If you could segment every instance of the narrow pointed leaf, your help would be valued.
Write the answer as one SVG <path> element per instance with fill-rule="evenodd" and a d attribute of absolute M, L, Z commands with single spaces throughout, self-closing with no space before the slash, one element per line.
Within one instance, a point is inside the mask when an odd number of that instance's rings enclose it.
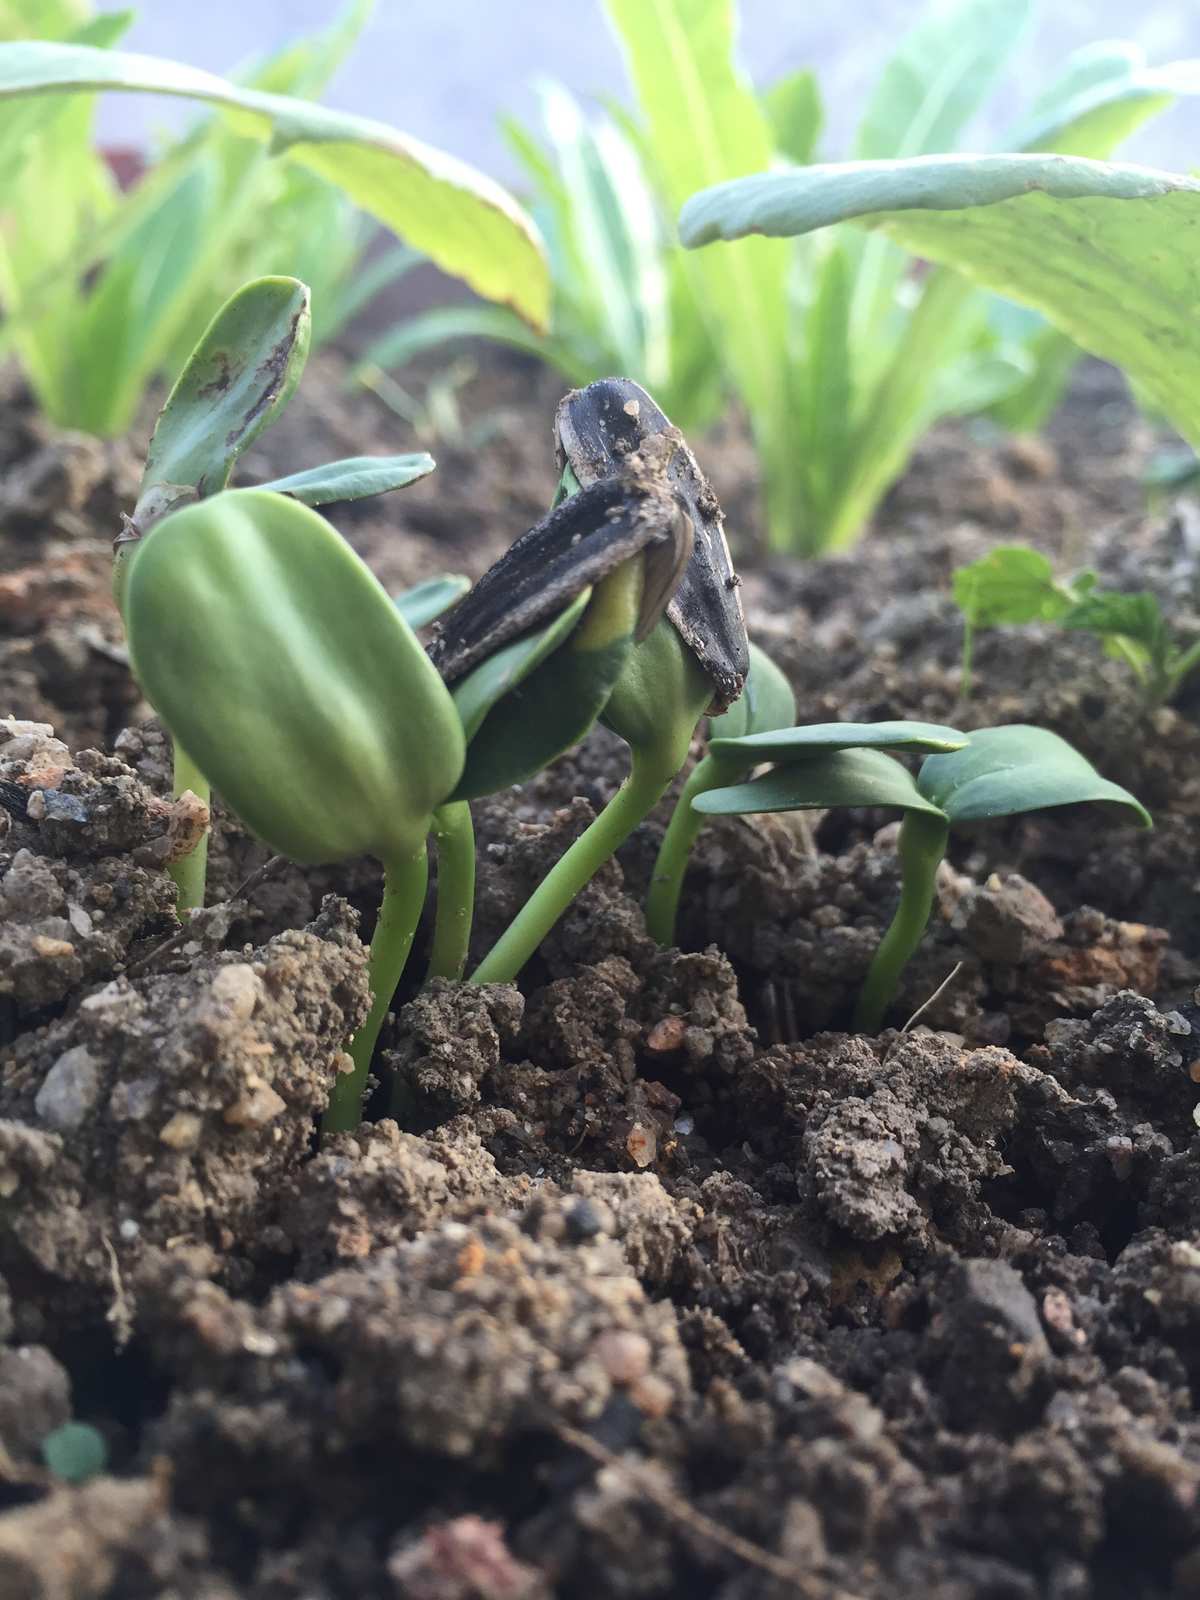
<path fill-rule="evenodd" d="M 863 159 L 918 155 L 953 148 L 1004 70 L 1028 28 L 1033 13 L 1033 0 L 955 0 L 930 8 L 904 37 L 886 66 L 868 102 L 853 153 Z"/>
<path fill-rule="evenodd" d="M 1125 788 L 1101 777 L 1086 758 L 1064 740 L 1048 730 L 1026 725 L 1009 725 L 972 732 L 965 748 L 949 754 L 932 756 L 923 763 L 917 780 L 921 794 L 945 811 L 952 824 L 1011 815 L 1044 808 L 1095 801 L 1114 803 L 1131 811 L 1143 827 L 1152 825 L 1146 809 Z"/>
<path fill-rule="evenodd" d="M 706 814 L 732 815 L 841 807 L 892 807 L 942 816 L 940 808 L 922 795 L 908 769 L 881 751 L 869 749 L 843 749 L 778 767 L 751 782 L 708 791 L 693 799 L 693 809 Z"/>
<path fill-rule="evenodd" d="M 1058 81 L 1039 96 L 1030 113 L 1005 143 L 1008 148 L 1105 158 L 1145 122 L 1169 107 L 1178 96 L 1200 93 L 1200 61 L 1182 60 L 1159 67 L 1148 66 L 1142 49 L 1129 41 L 1103 41 L 1073 53 Z"/>
<path fill-rule="evenodd" d="M 242 88 L 209 73 L 160 58 L 77 45 L 21 41 L 0 47 L 0 98 L 48 92 L 112 90 L 159 93 L 211 102 L 229 109 L 238 129 L 270 141 L 272 150 L 298 161 L 340 187 L 354 202 L 450 274 L 462 278 L 484 298 L 509 305 L 535 327 L 544 330 L 549 319 L 550 279 L 541 241 L 531 220 L 505 190 L 469 165 L 380 123 L 285 96 Z"/>
<path fill-rule="evenodd" d="M 450 695 L 400 612 L 349 546 L 313 511 L 287 498 L 259 490 L 240 490 L 186 507 L 161 521 L 132 558 L 126 598 L 127 629 L 134 673 L 171 732 L 244 823 L 278 852 L 305 863 L 333 861 L 368 852 L 389 863 L 420 848 L 433 810 L 449 796 L 462 768 L 465 741 Z"/>
<path fill-rule="evenodd" d="M 874 723 L 840 722 L 780 728 L 776 731 L 756 732 L 738 738 L 718 737 L 709 744 L 714 753 L 724 755 L 744 754 L 748 763 L 805 761 L 818 752 L 854 749 L 921 751 L 950 751 L 966 746 L 968 736 L 950 727 L 922 722 L 897 720 Z"/>
<path fill-rule="evenodd" d="M 294 278 L 274 277 L 255 280 L 243 287 L 220 309 L 192 353 L 159 415 L 149 448 L 133 521 L 140 534 L 174 506 L 224 490 L 238 457 L 284 409 L 299 380 L 307 357 L 311 320 L 308 288 Z"/>
<path fill-rule="evenodd" d="M 717 186 L 689 199 L 680 218 L 681 237 L 688 247 L 755 233 L 792 237 L 848 219 L 879 228 L 917 256 L 955 268 L 977 283 L 1039 311 L 1083 348 L 1120 366 L 1193 444 L 1200 443 L 1200 325 L 1195 317 L 1194 261 L 1200 248 L 1200 180 L 1145 168 L 1058 156 L 1020 154 L 999 156 L 926 156 L 910 160 L 849 163 L 769 173 Z"/>
<path fill-rule="evenodd" d="M 427 580 L 393 597 L 394 603 L 409 626 L 416 629 L 426 626 L 451 608 L 470 587 L 470 580 L 465 575 L 447 574 Z"/>
<path fill-rule="evenodd" d="M 258 487 L 289 496 L 311 507 L 372 497 L 404 487 L 432 472 L 435 467 L 434 459 L 427 452 L 386 457 L 380 456 L 351 457 L 302 471 L 263 484 Z"/>

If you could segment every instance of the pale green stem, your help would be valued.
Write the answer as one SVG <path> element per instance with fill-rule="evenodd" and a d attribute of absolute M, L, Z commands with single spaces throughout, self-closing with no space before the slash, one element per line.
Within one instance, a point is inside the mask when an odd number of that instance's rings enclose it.
<path fill-rule="evenodd" d="M 631 774 L 601 813 L 555 864 L 469 979 L 474 984 L 512 982 L 578 894 L 660 800 L 679 767 L 665 766 L 660 757 L 632 752 Z"/>
<path fill-rule="evenodd" d="M 692 800 L 706 792 L 738 782 L 746 770 L 745 763 L 709 752 L 695 767 L 682 790 L 663 838 L 651 877 L 645 904 L 646 931 L 663 947 L 675 944 L 678 905 L 692 847 L 707 819 L 705 815 L 692 809 Z"/>
<path fill-rule="evenodd" d="M 461 978 L 465 969 L 471 935 L 476 863 L 474 833 L 469 803 L 461 800 L 441 806 L 434 814 L 434 828 L 438 851 L 437 910 L 428 977 Z"/>
<path fill-rule="evenodd" d="M 347 1047 L 353 1062 L 353 1071 L 337 1078 L 322 1124 L 322 1135 L 355 1130 L 361 1121 L 363 1093 L 378 1037 L 405 967 L 425 901 L 428 876 L 427 850 L 424 840 L 416 852 L 385 866 L 384 888 L 377 921 L 370 948 L 369 975 L 372 1003 L 368 1016 Z"/>
<path fill-rule="evenodd" d="M 190 852 L 169 865 L 168 871 L 178 890 L 177 909 L 183 915 L 203 907 L 205 898 L 208 836 L 207 827 Z M 173 740 L 173 795 L 177 799 L 188 790 L 207 806 L 211 806 L 211 790 L 208 781 L 177 742 Z"/>
<path fill-rule="evenodd" d="M 932 908 L 938 868 L 945 854 L 949 825 L 945 816 L 910 810 L 901 825 L 898 849 L 902 879 L 900 902 L 891 923 L 876 952 L 859 997 L 854 1017 L 855 1030 L 868 1033 L 877 1033 L 897 990 L 900 976 L 924 935 Z"/>

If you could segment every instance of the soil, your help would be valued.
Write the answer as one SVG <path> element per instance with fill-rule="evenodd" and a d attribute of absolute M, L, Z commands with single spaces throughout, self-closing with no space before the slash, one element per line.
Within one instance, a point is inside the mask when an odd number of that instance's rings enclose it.
<path fill-rule="evenodd" d="M 729 512 L 752 630 L 793 678 L 802 721 L 915 716 L 964 726 L 1027 720 L 1059 730 L 1156 813 L 1148 835 L 1097 811 L 1038 814 L 955 839 L 927 937 L 880 1038 L 847 1033 L 851 1000 L 897 895 L 893 823 L 882 812 L 716 822 L 702 833 L 684 893 L 678 950 L 648 940 L 639 902 L 668 807 L 661 807 L 567 913 L 517 986 L 408 985 L 383 1035 L 377 1070 L 403 1083 L 405 1128 L 381 1114 L 317 1151 L 312 1131 L 368 999 L 364 946 L 379 882 L 374 865 L 263 871 L 268 853 L 217 807 L 209 910 L 179 938 L 164 863 L 183 820 L 170 800 L 164 738 L 131 680 L 107 589 L 110 541 L 137 481 L 138 449 L 53 433 L 9 379 L 0 423 L 0 779 L 0 1596 L 8 1600 L 882 1600 L 1118 1600 L 1200 1595 L 1200 1140 L 1194 1115 L 1200 1079 L 1200 684 L 1173 709 L 1146 712 L 1126 671 L 1085 637 L 1030 627 L 981 636 L 973 697 L 963 704 L 950 571 L 1000 541 L 1026 540 L 1117 585 L 1153 588 L 1183 629 L 1198 620 L 1200 513 L 1185 501 L 1147 510 L 1140 478 L 1156 440 L 1105 368 L 1086 367 L 1044 439 L 1008 442 L 956 424 L 936 429 L 855 553 L 818 564 L 756 561 L 753 460 L 736 421 L 696 447 Z M 541 514 L 553 487 L 553 377 L 515 359 L 483 358 L 436 442 L 439 472 L 397 497 L 334 519 L 392 588 L 454 568 L 475 575 Z M 601 730 L 531 784 L 474 806 L 480 863 L 478 954 L 621 779 L 622 747 Z M 291 412 L 245 459 L 246 482 L 336 454 L 411 446 L 413 437 L 328 356 L 316 361 Z M 46 1470 L 44 1443 L 73 1418 L 102 1435 L 108 1469 L 77 1481 Z"/>

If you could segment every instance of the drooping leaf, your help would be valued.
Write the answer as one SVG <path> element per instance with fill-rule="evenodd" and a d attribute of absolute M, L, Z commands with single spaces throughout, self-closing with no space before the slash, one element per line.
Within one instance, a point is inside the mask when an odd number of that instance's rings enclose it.
<path fill-rule="evenodd" d="M 302 863 L 328 862 L 368 852 L 387 862 L 412 856 L 424 841 L 432 812 L 451 792 L 463 766 L 464 736 L 449 693 L 400 612 L 349 546 L 316 513 L 292 500 L 261 490 L 235 490 L 183 508 L 163 519 L 141 543 L 131 563 L 125 602 L 133 672 L 174 736 L 243 822 L 274 849 Z"/>
<path fill-rule="evenodd" d="M 224 490 L 238 457 L 285 408 L 301 376 L 307 355 L 310 329 L 310 304 L 307 286 L 292 278 L 265 278 L 245 285 L 221 308 L 194 351 L 167 398 L 151 439 L 133 519 L 137 532 L 144 533 L 159 518 L 179 505 Z"/>
<path fill-rule="evenodd" d="M 879 750 L 856 748 L 815 754 L 809 759 L 778 767 L 751 782 L 712 790 L 694 797 L 693 809 L 706 814 L 733 815 L 840 807 L 893 807 L 941 816 L 941 809 L 921 794 L 911 774 L 897 761 Z"/>
<path fill-rule="evenodd" d="M 946 812 L 952 825 L 1052 807 L 1089 802 L 1109 802 L 1131 810 L 1142 827 L 1152 825 L 1146 809 L 1123 787 L 1101 777 L 1086 758 L 1060 737 L 1047 729 L 1018 724 L 980 730 L 971 734 L 965 747 L 952 753 L 931 756 L 922 764 L 917 782 L 921 795 Z"/>
<path fill-rule="evenodd" d="M 1035 308 L 1089 351 L 1114 362 L 1139 384 L 1190 442 L 1200 442 L 1200 327 L 1195 320 L 1192 263 L 1200 246 L 1200 181 L 1144 168 L 1064 157 L 1023 154 L 1002 156 L 927 156 L 910 160 L 837 164 L 763 175 L 717 186 L 690 199 L 680 218 L 681 237 L 691 247 L 753 233 L 792 236 L 850 219 L 881 228 L 914 254 L 955 268 L 978 283 Z"/>
<path fill-rule="evenodd" d="M 982 627 L 1056 620 L 1065 617 L 1095 579 L 1086 573 L 1071 586 L 1058 579 L 1047 556 L 1027 546 L 998 546 L 982 558 L 953 572 L 952 588 L 955 602 L 971 624 Z"/>
<path fill-rule="evenodd" d="M 747 763 L 805 761 L 818 752 L 854 749 L 925 751 L 946 751 L 960 748 L 967 743 L 967 735 L 947 726 L 916 721 L 897 720 L 872 723 L 839 722 L 822 724 L 780 727 L 772 731 L 751 733 L 735 739 L 719 738 L 711 742 L 710 748 L 719 755 L 744 754 Z"/>
<path fill-rule="evenodd" d="M 883 72 L 867 104 L 856 142 L 855 157 L 866 160 L 907 157 L 951 149 L 998 79 L 1027 30 L 1032 17 L 1033 0 L 950 0 L 929 8 L 904 38 Z"/>
<path fill-rule="evenodd" d="M 435 467 L 434 459 L 426 452 L 386 457 L 365 456 L 348 458 L 298 472 L 258 486 L 288 496 L 312 507 L 372 497 L 404 487 L 431 473 Z"/>
<path fill-rule="evenodd" d="M 463 575 L 449 574 L 426 580 L 393 597 L 394 603 L 410 627 L 416 629 L 426 626 L 449 609 L 470 588 L 470 579 Z"/>
<path fill-rule="evenodd" d="M 796 712 L 795 695 L 788 680 L 772 659 L 752 639 L 749 643 L 749 666 L 743 693 L 724 713 L 712 719 L 710 726 L 710 750 L 712 741 L 720 739 L 736 739 L 746 735 L 757 734 L 788 727 L 794 723 Z"/>
<path fill-rule="evenodd" d="M 465 163 L 379 123 L 284 96 L 241 88 L 209 73 L 155 57 L 66 44 L 20 41 L 0 47 L 0 98 L 47 92 L 114 90 L 168 94 L 207 101 L 228 108 L 238 128 L 270 141 L 272 150 L 301 162 L 341 187 L 354 202 L 454 276 L 462 277 L 484 298 L 510 305 L 536 328 L 545 328 L 549 313 L 549 277 L 539 238 L 529 218 L 505 190 Z"/>

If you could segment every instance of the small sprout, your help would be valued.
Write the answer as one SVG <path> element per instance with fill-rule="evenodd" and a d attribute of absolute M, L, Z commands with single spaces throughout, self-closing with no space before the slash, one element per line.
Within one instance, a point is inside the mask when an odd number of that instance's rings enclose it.
<path fill-rule="evenodd" d="M 73 1484 L 81 1484 L 103 1472 L 107 1466 L 108 1452 L 106 1441 L 97 1429 L 85 1423 L 71 1421 L 57 1427 L 43 1439 L 41 1447 L 42 1457 L 48 1471 L 62 1481 Z"/>
<path fill-rule="evenodd" d="M 339 1079 L 325 1126 L 337 1130 L 355 1126 L 371 1051 L 406 960 L 425 896 L 426 840 L 436 809 L 448 799 L 462 771 L 465 738 L 450 695 L 403 616 L 355 553 L 313 510 L 268 490 L 239 490 L 186 507 L 160 522 L 140 548 L 128 582 L 126 619 L 133 670 L 170 731 L 244 822 L 275 850 L 303 863 L 332 862 L 368 852 L 385 864 L 384 897 L 371 951 L 372 1011 L 351 1046 L 356 1071 Z"/>
<path fill-rule="evenodd" d="M 1047 557 L 1025 546 L 1002 546 L 954 574 L 953 593 L 964 617 L 963 694 L 969 691 L 974 636 L 978 627 L 1039 621 L 1056 622 L 1068 630 L 1089 632 L 1100 638 L 1109 657 L 1124 661 L 1141 685 L 1148 705 L 1168 703 L 1200 661 L 1200 640 L 1183 646 L 1174 639 L 1155 596 L 1147 592 L 1124 593 L 1097 589 L 1095 574 L 1087 570 L 1069 580 L 1057 579 Z"/>
<path fill-rule="evenodd" d="M 741 814 L 850 806 L 895 808 L 903 812 L 898 848 L 902 881 L 900 904 L 870 966 L 855 1012 L 855 1027 L 877 1032 L 894 997 L 902 971 L 924 935 L 932 905 L 938 871 L 952 826 L 1051 807 L 1092 802 L 1109 802 L 1132 810 L 1141 826 L 1150 826 L 1150 815 L 1126 789 L 1099 776 L 1089 762 L 1056 734 L 1034 727 L 1013 724 L 957 736 L 954 730 L 931 728 L 928 743 L 941 742 L 941 751 L 926 758 L 916 778 L 879 748 L 823 747 L 813 740 L 801 758 L 788 760 L 753 782 L 700 795 L 692 804 L 707 814 Z M 892 748 L 920 748 L 911 731 L 922 724 L 890 724 L 891 730 L 911 730 L 908 738 L 893 742 Z M 946 749 L 947 736 L 958 741 L 958 749 Z"/>
<path fill-rule="evenodd" d="M 697 722 L 706 708 L 720 713 L 742 692 L 748 665 L 748 645 L 718 502 L 685 442 L 645 391 L 627 379 L 604 379 L 567 396 L 559 406 L 556 421 L 563 472 L 561 515 L 601 490 L 619 485 L 666 485 L 692 532 L 691 553 L 673 591 L 662 585 L 665 615 L 630 651 L 600 713 L 600 720 L 630 744 L 631 774 L 601 814 L 560 859 L 474 973 L 472 982 L 508 981 L 515 977 L 569 904 L 660 799 L 686 758 Z"/>
<path fill-rule="evenodd" d="M 750 759 L 737 751 L 722 752 L 719 741 L 789 727 L 794 721 L 796 710 L 794 695 L 786 678 L 772 660 L 751 640 L 749 647 L 749 667 L 743 693 L 727 711 L 711 720 L 709 749 L 693 770 L 675 806 L 652 872 L 645 907 L 647 930 L 662 946 L 674 944 L 678 905 L 690 853 L 704 822 L 703 813 L 692 808 L 692 800 L 709 790 L 736 784 L 763 755 Z"/>

